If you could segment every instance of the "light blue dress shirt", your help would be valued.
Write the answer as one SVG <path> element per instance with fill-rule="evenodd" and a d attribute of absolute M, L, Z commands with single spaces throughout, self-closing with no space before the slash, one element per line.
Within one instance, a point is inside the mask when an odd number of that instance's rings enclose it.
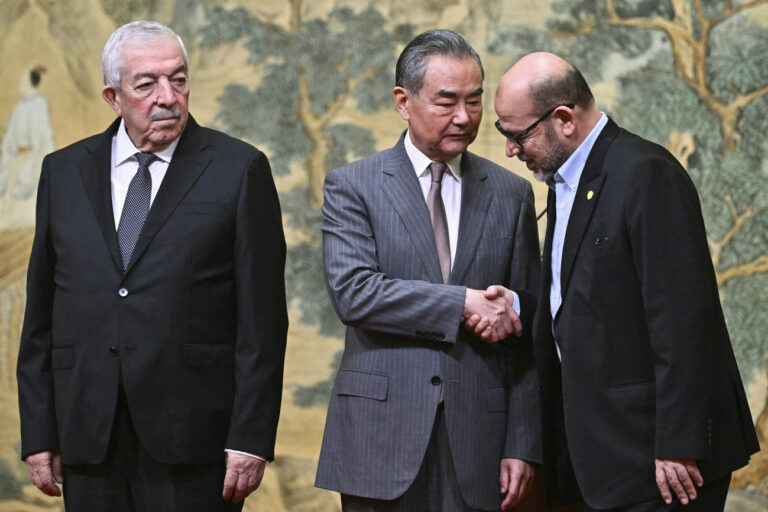
<path fill-rule="evenodd" d="M 608 121 L 607 117 L 603 112 L 601 118 L 588 135 L 548 182 L 550 188 L 554 188 L 555 195 L 556 220 L 553 234 L 551 255 L 552 275 L 550 290 L 550 305 L 552 318 L 554 319 L 562 303 L 561 276 L 561 266 L 564 240 L 569 219 L 581 175 L 588 157 L 597 138 Z M 557 350 L 558 356 L 561 360 L 560 349 L 558 345 Z"/>

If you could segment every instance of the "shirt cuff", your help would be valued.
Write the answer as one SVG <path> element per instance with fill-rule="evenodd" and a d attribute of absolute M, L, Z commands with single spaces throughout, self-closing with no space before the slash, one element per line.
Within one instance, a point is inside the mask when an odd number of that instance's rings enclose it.
<path fill-rule="evenodd" d="M 255 458 L 266 462 L 265 458 L 258 455 L 253 454 L 246 452 L 235 450 L 230 449 L 226 449 L 223 451 L 228 452 L 236 453 L 240 454 Z"/>
<path fill-rule="evenodd" d="M 517 293 L 513 291 L 512 292 L 514 299 L 512 307 L 517 315 L 520 316 L 520 311 L 521 307 L 519 297 Z"/>

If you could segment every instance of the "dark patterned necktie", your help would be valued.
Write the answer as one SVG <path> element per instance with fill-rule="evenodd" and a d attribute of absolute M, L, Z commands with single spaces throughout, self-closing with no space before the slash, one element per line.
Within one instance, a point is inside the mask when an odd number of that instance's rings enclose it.
<path fill-rule="evenodd" d="M 150 163 L 158 157 L 151 153 L 136 152 L 135 156 L 139 164 L 138 170 L 129 185 L 119 223 L 117 234 L 122 260 L 122 265 L 124 272 L 129 265 L 133 251 L 149 211 L 152 186 L 152 180 L 149 168 Z"/>
<path fill-rule="evenodd" d="M 443 278 L 445 284 L 449 281 L 451 266 L 451 257 L 446 214 L 444 205 L 441 194 L 442 178 L 447 169 L 446 163 L 438 162 L 434 162 L 430 164 L 431 178 L 431 184 L 428 195 L 427 204 L 430 215 Z"/>

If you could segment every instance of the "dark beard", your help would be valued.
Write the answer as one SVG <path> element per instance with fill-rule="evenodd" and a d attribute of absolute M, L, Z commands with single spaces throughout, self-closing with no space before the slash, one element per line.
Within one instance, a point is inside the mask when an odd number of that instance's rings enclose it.
<path fill-rule="evenodd" d="M 544 132 L 546 139 L 547 151 L 547 155 L 538 165 L 539 169 L 537 179 L 544 178 L 543 181 L 554 176 L 554 175 L 562 165 L 570 156 L 566 147 L 560 144 L 554 130 L 549 123 L 544 123 Z"/>

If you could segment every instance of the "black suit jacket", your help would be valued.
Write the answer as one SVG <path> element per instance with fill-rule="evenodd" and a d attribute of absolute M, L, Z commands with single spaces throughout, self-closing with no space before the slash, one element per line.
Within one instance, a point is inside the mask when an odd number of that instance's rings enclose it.
<path fill-rule="evenodd" d="M 121 374 L 134 427 L 147 450 L 157 459 L 170 463 L 203 463 L 221 460 L 224 447 L 272 457 L 280 405 L 287 322 L 283 273 L 285 249 L 278 198 L 266 156 L 249 145 L 199 125 L 190 117 L 150 211 L 126 273 L 121 270 L 110 192 L 111 144 L 119 119 L 105 132 L 48 155 L 44 161 L 38 195 L 36 232 L 28 272 L 27 304 L 18 362 L 18 374 L 23 456 L 42 450 L 60 450 L 64 463 L 98 463 L 107 451 Z"/>
<path fill-rule="evenodd" d="M 565 235 L 561 271 L 562 305 L 553 323 L 550 311 L 551 253 L 555 216 L 554 192 L 550 191 L 548 228 L 545 241 L 543 282 L 535 329 L 536 361 L 540 370 L 545 431 L 545 470 L 551 499 L 574 490 L 571 465 L 584 500 L 595 508 L 610 508 L 660 497 L 654 478 L 654 458 L 696 458 L 706 482 L 742 466 L 759 447 L 722 312 L 697 192 L 687 173 L 667 150 L 623 130 L 609 120 L 593 147 L 582 174 Z M 560 429 L 564 425 L 569 453 L 564 453 Z M 562 350 L 562 367 L 556 357 L 554 340 Z"/>

